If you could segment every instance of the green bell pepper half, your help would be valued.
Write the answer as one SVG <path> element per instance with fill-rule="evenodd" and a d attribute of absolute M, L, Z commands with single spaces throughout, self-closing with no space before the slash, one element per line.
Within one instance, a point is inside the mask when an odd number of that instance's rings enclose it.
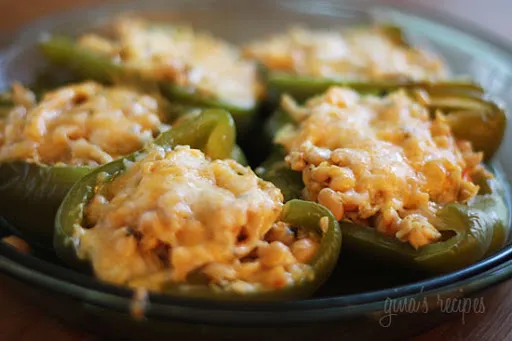
<path fill-rule="evenodd" d="M 303 75 L 299 75 L 289 72 L 273 70 L 261 65 L 260 69 L 262 76 L 266 83 L 270 94 L 275 97 L 285 93 L 300 101 L 304 100 L 325 91 L 332 86 L 342 86 L 352 88 L 361 93 L 372 94 L 380 94 L 402 88 L 411 89 L 421 88 L 426 89 L 436 88 L 446 93 L 447 91 L 461 93 L 480 95 L 484 92 L 481 86 L 470 81 L 464 79 L 441 81 L 423 81 L 413 80 L 406 76 L 401 76 L 389 79 L 344 79 L 343 77 L 333 78 L 326 78 Z M 406 35 L 400 27 L 391 23 L 381 23 L 378 27 L 379 31 L 386 35 L 391 42 L 398 46 L 411 47 L 407 40 Z M 365 29 L 365 26 L 360 26 L 361 29 Z"/>
<path fill-rule="evenodd" d="M 227 300 L 236 299 L 259 300 L 270 300 L 295 298 L 308 296 L 327 279 L 337 262 L 341 246 L 341 233 L 338 223 L 330 212 L 323 206 L 315 203 L 298 200 L 291 200 L 285 204 L 281 216 L 282 220 L 291 224 L 316 231 L 322 235 L 321 243 L 317 253 L 310 262 L 314 276 L 305 279 L 291 287 L 276 290 L 244 295 L 228 292 L 203 284 L 193 284 L 187 283 L 187 290 L 178 284 L 169 284 L 164 291 L 172 295 L 210 299 Z M 72 187 L 59 208 L 55 221 L 54 247 L 58 255 L 71 266 L 89 272 L 91 268 L 88 259 L 80 259 L 77 255 L 77 249 L 80 242 L 79 237 L 75 232 L 75 227 L 82 226 L 84 218 L 84 208 L 92 197 L 100 181 L 109 181 L 114 177 L 122 173 L 126 168 L 126 161 L 133 161 L 147 151 L 143 150 L 100 167 L 83 178 Z M 214 159 L 231 157 L 234 145 L 234 130 L 228 131 L 225 124 L 219 124 L 220 118 L 225 121 L 231 118 L 224 112 L 208 111 L 199 116 L 182 121 L 181 124 L 164 133 L 153 142 L 158 146 L 170 147 L 178 145 L 189 145 L 193 148 L 198 148 Z M 320 221 L 322 217 L 328 217 L 328 223 L 324 230 Z"/>
<path fill-rule="evenodd" d="M 340 222 L 344 237 L 344 248 L 355 253 L 361 253 L 371 258 L 387 260 L 391 262 L 409 265 L 431 272 L 442 273 L 456 270 L 471 264 L 499 250 L 508 239 L 510 224 L 509 203 L 506 199 L 505 178 L 494 164 L 492 170 L 495 175 L 495 179 L 473 179 L 481 187 L 478 194 L 469 204 L 448 204 L 438 212 L 437 227 L 449 239 L 434 243 L 417 250 L 411 246 L 396 239 L 379 233 L 372 227 L 360 226 L 344 221 Z M 483 151 L 486 160 L 490 160 L 498 148 L 503 138 L 506 124 L 506 115 L 500 107 L 483 96 L 471 95 L 453 92 L 448 95 L 445 91 L 429 89 L 425 97 L 425 89 L 409 91 L 412 96 L 419 96 L 418 91 L 423 91 L 422 97 L 433 114 L 437 109 L 447 113 L 448 122 L 456 138 L 470 140 L 477 151 Z M 284 161 L 285 151 L 281 146 L 275 146 L 273 152 L 258 170 L 258 174 L 264 179 L 272 182 L 281 189 L 287 199 L 300 198 L 304 186 L 301 173 L 289 169 Z M 273 134 L 286 124 L 297 124 L 283 111 L 277 111 L 267 125 L 267 134 Z"/>
<path fill-rule="evenodd" d="M 230 112 L 236 120 L 238 129 L 245 128 L 256 110 L 255 106 L 253 107 L 241 107 L 233 104 L 201 93 L 196 88 L 179 86 L 167 81 L 163 81 L 149 78 L 142 75 L 134 70 L 130 70 L 121 64 L 115 63 L 106 57 L 99 55 L 79 46 L 72 40 L 66 37 L 59 36 L 55 36 L 40 43 L 41 50 L 48 60 L 58 65 L 63 65 L 83 77 L 105 83 L 128 83 L 134 85 L 147 91 L 157 91 L 174 103 L 178 103 L 193 108 L 215 108 L 224 109 Z"/>

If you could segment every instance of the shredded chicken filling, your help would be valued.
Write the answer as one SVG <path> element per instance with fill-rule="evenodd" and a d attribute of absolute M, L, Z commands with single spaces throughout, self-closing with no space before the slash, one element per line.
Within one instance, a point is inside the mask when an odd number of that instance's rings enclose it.
<path fill-rule="evenodd" d="M 313 31 L 302 28 L 294 28 L 285 33 L 273 36 L 264 41 L 252 43 L 244 49 L 245 55 L 255 59 L 262 63 L 270 69 L 300 75 L 327 78 L 338 78 L 358 80 L 383 79 L 395 79 L 432 80 L 446 77 L 447 68 L 440 57 L 426 51 L 400 44 L 390 38 L 381 27 L 374 28 L 324 31 Z"/>
<path fill-rule="evenodd" d="M 291 285 L 312 275 L 311 268 L 308 264 L 319 246 L 319 236 L 305 230 L 278 221 L 282 208 L 282 194 L 274 185 L 258 178 L 248 167 L 244 167 L 232 160 L 210 160 L 200 151 L 184 146 L 179 146 L 169 152 L 157 147 L 146 156 L 130 165 L 124 173 L 100 188 L 86 208 L 86 226 L 77 230 L 80 242 L 79 255 L 91 259 L 96 275 L 105 281 L 158 291 L 173 285 L 191 285 L 198 280 L 225 290 L 244 293 L 263 290 L 271 290 Z"/>
<path fill-rule="evenodd" d="M 19 160 L 48 164 L 88 165 L 93 166 L 103 164 L 141 149 L 145 144 L 153 140 L 159 132 L 169 128 L 160 121 L 164 115 L 162 106 L 157 99 L 122 87 L 105 87 L 92 81 L 59 88 L 46 94 L 40 102 L 36 103 L 34 94 L 16 83 L 13 87 L 13 99 L 15 106 L 5 118 L 0 120 L 0 161 Z"/>
<path fill-rule="evenodd" d="M 404 91 L 397 91 L 383 98 L 372 96 L 362 96 L 350 89 L 333 87 L 324 94 L 309 100 L 304 106 L 300 106 L 290 98 L 285 96 L 282 103 L 283 108 L 300 123 L 297 127 L 287 126 L 276 137 L 276 142 L 283 145 L 287 151 L 286 161 L 293 170 L 302 172 L 305 187 L 304 196 L 328 207 L 338 220 L 347 219 L 356 223 L 374 227 L 382 233 L 393 236 L 418 248 L 440 239 L 441 235 L 435 226 L 435 216 L 438 209 L 447 203 L 456 202 L 466 203 L 477 194 L 479 187 L 470 180 L 476 174 L 490 176 L 481 165 L 482 154 L 473 152 L 470 142 L 455 140 L 444 116 L 438 112 L 432 121 L 428 109 L 409 97 Z"/>
<path fill-rule="evenodd" d="M 109 57 L 113 61 L 154 78 L 172 81 L 175 84 L 186 87 L 193 87 L 202 93 L 239 106 L 250 108 L 254 106 L 262 91 L 261 84 L 258 82 L 255 63 L 243 59 L 237 49 L 228 43 L 205 33 L 196 32 L 189 27 L 168 27 L 150 23 L 137 18 L 121 18 L 113 26 L 114 39 L 110 39 L 94 34 L 84 35 L 79 41 L 79 45 L 101 55 Z"/>

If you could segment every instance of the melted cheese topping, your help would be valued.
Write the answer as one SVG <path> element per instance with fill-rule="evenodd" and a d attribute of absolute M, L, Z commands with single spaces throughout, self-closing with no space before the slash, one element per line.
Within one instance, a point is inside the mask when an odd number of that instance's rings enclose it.
<path fill-rule="evenodd" d="M 235 47 L 223 41 L 206 34 L 197 32 L 187 27 L 167 27 L 149 23 L 142 20 L 131 18 L 124 18 L 117 21 L 114 25 L 115 40 L 111 40 L 92 34 L 83 36 L 79 41 L 80 46 L 109 57 L 115 62 L 158 79 L 168 80 L 183 87 L 193 87 L 203 93 L 236 105 L 249 108 L 253 107 L 261 94 L 262 89 L 257 79 L 256 67 L 254 63 L 243 59 Z"/>
<path fill-rule="evenodd" d="M 139 150 L 162 130 L 168 129 L 161 122 L 160 117 L 163 117 L 162 106 L 155 98 L 120 87 L 106 87 L 90 81 L 60 88 L 46 94 L 40 103 L 35 103 L 34 94 L 19 85 L 13 86 L 13 99 L 16 105 L 5 119 L 0 120 L 0 161 L 19 160 L 48 164 L 62 163 L 72 165 L 97 165 L 107 163 L 117 158 Z"/>
<path fill-rule="evenodd" d="M 442 78 L 446 75 L 446 67 L 440 58 L 430 53 L 400 44 L 390 38 L 382 28 L 377 27 L 369 29 L 354 29 L 342 31 L 311 31 L 304 28 L 294 28 L 285 33 L 273 36 L 264 41 L 252 43 L 244 49 L 245 55 L 256 59 L 270 69 L 299 75 L 337 79 L 335 78 L 362 80 L 371 79 L 397 79 L 430 80 Z"/>
<path fill-rule="evenodd" d="M 428 109 L 412 99 L 401 90 L 382 98 L 371 96 L 362 96 L 349 89 L 333 87 L 324 94 L 308 101 L 302 108 L 285 96 L 282 107 L 301 123 L 298 127 L 285 127 L 276 138 L 276 142 L 285 146 L 288 153 L 285 159 L 292 169 L 303 172 L 305 187 L 305 196 L 328 207 L 338 219 L 347 219 L 364 225 L 373 226 L 382 233 L 393 235 L 417 248 L 439 239 L 441 235 L 432 224 L 438 207 L 451 202 L 466 202 L 477 194 L 479 188 L 471 180 L 472 174 L 485 172 L 481 164 L 482 154 L 473 152 L 469 142 L 455 140 L 443 115 L 439 113 L 431 120 Z"/>
<path fill-rule="evenodd" d="M 80 240 L 79 255 L 91 259 L 96 275 L 104 281 L 161 291 L 168 285 L 192 282 L 194 277 L 207 277 L 208 284 L 239 292 L 280 288 L 310 275 L 310 268 L 307 264 L 316 250 L 319 240 L 307 234 L 294 234 L 291 227 L 276 221 L 281 213 L 283 196 L 275 186 L 258 178 L 249 168 L 244 167 L 232 160 L 209 160 L 201 151 L 178 145 L 174 150 L 166 152 L 160 148 L 155 149 L 142 159 L 131 165 L 127 171 L 99 190 L 86 209 L 87 222 L 91 227 L 78 230 Z"/>

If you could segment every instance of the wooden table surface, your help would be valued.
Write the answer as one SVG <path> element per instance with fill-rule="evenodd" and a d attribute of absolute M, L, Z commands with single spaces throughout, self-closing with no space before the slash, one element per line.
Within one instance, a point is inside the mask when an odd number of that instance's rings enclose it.
<path fill-rule="evenodd" d="M 471 313 L 465 316 L 465 324 L 461 318 L 456 316 L 449 322 L 433 330 L 412 339 L 412 341 L 457 341 L 512 340 L 512 295 L 508 294 L 512 291 L 512 280 L 501 285 L 490 295 L 485 298 L 485 314 Z M 9 288 L 0 284 L 0 340 L 19 341 L 45 340 L 62 341 L 85 341 L 100 340 L 97 336 L 89 335 L 65 326 L 47 316 L 44 310 L 34 307 L 23 297 L 13 294 Z M 506 39 L 512 39 L 512 23 L 509 18 L 512 8 L 512 0 L 493 0 L 489 1 L 471 0 L 433 0 L 428 2 L 419 0 L 414 1 L 441 11 L 447 11 L 456 16 L 461 17 L 496 33 Z M 80 6 L 98 4 L 106 2 L 101 0 L 16 0 L 0 0 L 0 32 L 12 32 L 21 26 L 43 15 Z M 394 0 L 395 4 L 404 1 Z"/>

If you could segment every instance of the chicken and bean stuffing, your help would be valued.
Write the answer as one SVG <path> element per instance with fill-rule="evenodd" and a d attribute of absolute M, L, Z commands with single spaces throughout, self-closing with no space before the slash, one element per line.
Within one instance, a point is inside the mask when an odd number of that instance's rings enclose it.
<path fill-rule="evenodd" d="M 244 167 L 232 160 L 211 160 L 198 150 L 180 145 L 172 150 L 158 148 L 129 166 L 126 172 L 99 188 L 86 209 L 86 226 L 78 230 L 80 237 L 79 256 L 91 260 L 96 275 L 105 281 L 162 291 L 166 285 L 190 282 L 191 276 L 200 274 L 205 277 L 210 285 L 220 287 L 225 290 L 243 293 L 276 289 L 289 286 L 312 274 L 308 262 L 316 252 L 320 239 L 318 235 L 278 221 L 283 204 L 281 192 L 273 185 L 260 179 L 248 168 Z"/>

